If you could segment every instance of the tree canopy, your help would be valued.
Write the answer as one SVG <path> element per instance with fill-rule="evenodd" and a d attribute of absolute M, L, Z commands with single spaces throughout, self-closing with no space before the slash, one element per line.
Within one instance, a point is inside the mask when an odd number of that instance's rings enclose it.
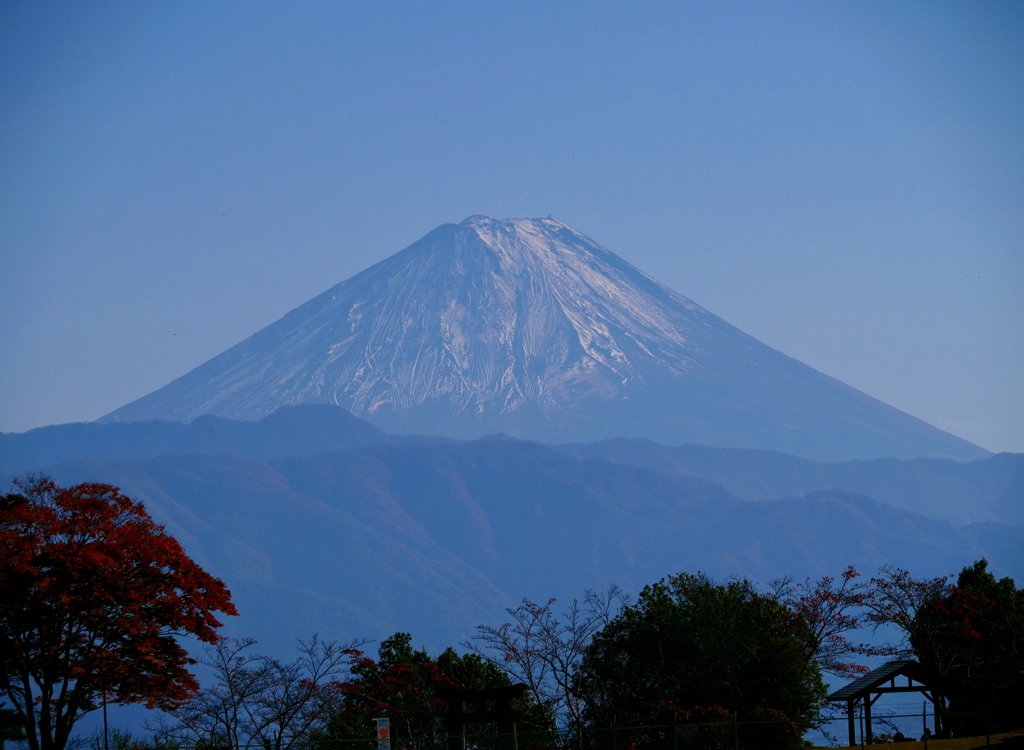
<path fill-rule="evenodd" d="M 800 620 L 775 599 L 761 593 L 748 581 L 738 579 L 720 585 L 703 575 L 678 574 L 644 589 L 635 606 L 625 608 L 590 642 L 577 675 L 577 690 L 588 702 L 588 719 L 597 726 L 656 726 L 688 721 L 701 722 L 734 715 L 741 721 L 765 721 L 776 747 L 799 744 L 799 737 L 815 717 L 825 689 L 815 660 L 808 658 L 807 633 Z M 758 737 L 749 737 L 746 744 L 754 747 Z"/>
<path fill-rule="evenodd" d="M 225 586 L 190 559 L 175 539 L 154 523 L 142 505 L 121 494 L 118 488 L 102 484 L 82 484 L 64 489 L 43 476 L 16 483 L 17 492 L 0 497 L 0 686 L 25 726 L 30 750 L 63 750 L 78 719 L 105 701 L 116 703 L 143 703 L 150 707 L 171 708 L 184 702 L 199 686 L 186 667 L 193 662 L 174 636 L 188 634 L 208 643 L 216 641 L 217 613 L 237 614 Z"/>
<path fill-rule="evenodd" d="M 219 681 L 176 717 L 199 716 L 182 736 L 214 744 L 268 743 L 282 750 L 305 738 L 339 740 L 371 739 L 373 718 L 388 716 L 396 741 L 443 740 L 447 729 L 442 718 L 453 687 L 488 690 L 523 682 L 529 691 L 518 701 L 520 738 L 532 733 L 544 745 L 566 747 L 603 741 L 602 732 L 617 731 L 620 740 L 675 742 L 736 742 L 747 748 L 796 748 L 823 706 L 822 671 L 852 678 L 867 670 L 850 660 L 864 656 L 912 657 L 952 678 L 960 689 L 952 696 L 952 711 L 1016 707 L 1015 722 L 1021 720 L 1021 593 L 1010 579 L 996 580 L 981 560 L 962 572 L 955 586 L 945 578 L 915 579 L 906 571 L 888 566 L 867 582 L 851 566 L 840 575 L 797 583 L 785 578 L 761 589 L 745 579 L 718 583 L 704 575 L 677 574 L 645 588 L 634 606 L 615 588 L 556 609 L 554 599 L 540 604 L 528 601 L 507 610 L 511 621 L 495 627 L 480 625 L 466 655 L 449 648 L 435 658 L 413 646 L 410 634 L 398 632 L 381 642 L 375 658 L 352 646 L 303 644 L 303 657 L 292 666 L 265 657 L 240 655 L 253 645 L 248 642 L 222 642 L 211 650 Z M 849 640 L 850 633 L 869 626 L 892 626 L 905 637 L 898 642 L 873 646 Z M 237 724 L 238 732 L 219 729 L 222 715 Z M 953 727 L 960 734 L 968 729 L 966 720 Z M 483 722 L 469 732 L 494 730 Z"/>
<path fill-rule="evenodd" d="M 0 750 L 3 750 L 5 741 L 18 741 L 26 738 L 23 725 L 21 718 L 15 710 L 0 708 Z"/>
<path fill-rule="evenodd" d="M 986 723 L 990 729 L 1019 725 L 1024 719 L 1024 589 L 1018 589 L 1010 577 L 997 580 L 988 569 L 987 561 L 981 560 L 962 570 L 955 584 L 929 598 L 917 613 L 909 639 L 917 660 L 950 679 L 950 725 L 957 734 L 979 730 Z"/>
<path fill-rule="evenodd" d="M 445 703 L 436 693 L 437 686 L 454 686 L 455 682 L 441 671 L 438 665 L 425 650 L 412 648 L 411 634 L 399 632 L 379 643 L 377 661 L 357 650 L 350 651 L 351 679 L 342 686 L 343 702 L 330 721 L 331 738 L 354 738 L 365 736 L 374 717 L 385 716 L 390 717 L 392 736 L 408 738 L 435 736 L 442 732 L 442 719 Z"/>
<path fill-rule="evenodd" d="M 493 663 L 473 653 L 459 654 L 449 647 L 435 661 L 425 650 L 412 648 L 411 634 L 399 632 L 380 642 L 376 661 L 357 649 L 349 649 L 351 678 L 340 686 L 343 700 L 336 705 L 326 726 L 326 736 L 332 739 L 355 739 L 370 736 L 373 718 L 383 716 L 390 717 L 392 737 L 402 739 L 436 737 L 444 735 L 443 716 L 448 703 L 439 693 L 439 689 L 451 688 L 484 689 L 510 686 L 511 682 L 505 673 Z"/>

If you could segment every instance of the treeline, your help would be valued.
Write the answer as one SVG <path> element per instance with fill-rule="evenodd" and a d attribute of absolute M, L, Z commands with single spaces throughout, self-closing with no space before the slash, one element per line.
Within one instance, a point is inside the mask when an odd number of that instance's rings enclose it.
<path fill-rule="evenodd" d="M 482 689 L 525 684 L 518 729 L 551 747 L 581 745 L 595 727 L 648 728 L 647 740 L 663 739 L 680 724 L 736 723 L 742 747 L 799 748 L 803 734 L 818 722 L 826 693 L 822 673 L 851 678 L 867 672 L 863 657 L 914 658 L 947 679 L 947 696 L 941 706 L 957 736 L 971 732 L 971 711 L 1004 728 L 1024 724 L 1024 662 L 1020 651 L 1024 594 L 1008 577 L 997 581 L 981 559 L 956 578 L 915 579 L 905 570 L 885 568 L 866 580 L 850 567 L 840 577 L 795 583 L 785 579 L 761 588 L 746 580 L 715 581 L 702 574 L 676 574 L 645 588 L 633 603 L 614 587 L 603 593 L 591 592 L 559 609 L 555 600 L 540 604 L 524 600 L 502 625 L 481 625 L 472 639 L 435 657 L 412 646 L 412 635 L 399 632 L 381 642 L 375 659 L 363 652 L 365 644 L 301 643 L 299 659 L 289 664 L 254 655 L 252 642 L 223 641 L 208 650 L 216 684 L 173 713 L 158 734 L 179 744 L 225 747 L 270 745 L 274 750 L 287 750 L 298 743 L 372 738 L 374 717 L 389 717 L 393 739 L 417 744 L 445 739 L 446 688 Z M 856 630 L 886 628 L 894 639 L 881 645 L 865 645 L 851 638 Z"/>
<path fill-rule="evenodd" d="M 1010 578 L 995 579 L 983 559 L 950 578 L 917 579 L 904 569 L 884 568 L 868 579 L 850 567 L 836 578 L 776 581 L 766 587 L 741 579 L 718 582 L 702 574 L 679 573 L 647 586 L 633 602 L 615 587 L 561 605 L 553 599 L 508 609 L 505 623 L 479 626 L 472 638 L 435 656 L 414 647 L 411 633 L 396 633 L 380 643 L 372 657 L 365 642 L 302 641 L 292 662 L 259 654 L 256 642 L 218 638 L 216 613 L 234 614 L 226 587 L 195 564 L 141 506 L 105 484 L 61 488 L 47 478 L 31 478 L 0 499 L 0 681 L 10 709 L 0 715 L 2 736 L 26 735 L 31 750 L 64 750 L 78 718 L 106 703 L 143 703 L 166 711 L 151 743 L 163 747 L 289 749 L 373 738 L 373 718 L 389 717 L 393 738 L 419 747 L 446 740 L 444 714 L 451 688 L 484 689 L 526 685 L 518 706 L 520 731 L 534 736 L 531 746 L 582 746 L 597 728 L 643 728 L 647 740 L 665 739 L 666 727 L 731 723 L 745 747 L 799 747 L 803 734 L 819 720 L 825 696 L 823 673 L 851 679 L 866 672 L 865 657 L 914 658 L 942 677 L 944 698 L 940 706 L 957 735 L 971 732 L 969 713 L 983 712 L 1008 727 L 1024 724 L 1024 594 Z M 208 643 L 205 662 L 214 675 L 211 684 L 201 688 L 186 667 L 192 663 L 175 638 L 188 634 Z M 857 636 L 865 629 L 881 630 L 892 638 L 880 645 L 864 645 Z"/>

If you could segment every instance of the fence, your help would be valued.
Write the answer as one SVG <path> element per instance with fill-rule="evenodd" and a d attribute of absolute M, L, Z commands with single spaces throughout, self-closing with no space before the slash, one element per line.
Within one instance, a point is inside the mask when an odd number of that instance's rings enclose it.
<path fill-rule="evenodd" d="M 718 720 L 701 723 L 679 723 L 674 725 L 634 727 L 587 728 L 578 733 L 534 732 L 519 730 L 513 735 L 499 734 L 493 731 L 473 731 L 468 728 L 464 735 L 423 738 L 405 738 L 395 734 L 390 741 L 390 750 L 776 750 L 801 746 L 802 739 L 791 721 L 738 721 L 733 717 L 725 716 Z M 322 739 L 296 746 L 291 750 L 384 750 L 375 740 L 338 740 Z M 231 748 L 196 748 L 193 750 L 236 750 Z M 261 746 L 243 750 L 265 750 Z"/>
<path fill-rule="evenodd" d="M 801 741 L 791 722 L 738 722 L 732 719 L 707 723 L 691 723 L 663 726 L 612 728 L 589 728 L 576 735 L 553 735 L 548 732 L 517 731 L 514 735 L 468 731 L 463 735 L 451 737 L 408 738 L 396 737 L 390 741 L 390 750 L 777 750 L 799 746 Z M 291 750 L 383 750 L 376 740 L 338 740 L 322 739 L 296 744 Z M 261 745 L 244 748 L 200 747 L 179 750 L 268 750 Z"/>
<path fill-rule="evenodd" d="M 934 728 L 934 715 L 930 713 L 904 713 L 872 716 L 872 738 L 863 737 L 863 721 L 857 717 L 855 744 L 849 745 L 847 717 L 843 716 L 823 718 L 813 730 L 797 737 L 792 723 L 767 721 L 753 722 L 738 721 L 732 718 L 706 723 L 683 723 L 665 726 L 587 729 L 576 735 L 557 735 L 519 731 L 514 735 L 500 735 L 492 731 L 467 731 L 465 735 L 404 738 L 399 735 L 390 740 L 390 750 L 777 750 L 802 746 L 820 748 L 862 748 L 897 743 L 905 750 L 973 750 L 986 747 L 1009 747 L 1000 743 L 995 730 L 1006 730 L 1008 716 L 996 714 L 946 714 L 946 726 L 959 726 L 972 733 L 968 736 L 952 736 L 939 739 Z M 342 740 L 302 738 L 282 745 L 290 750 L 384 750 L 375 739 Z M 264 743 L 231 747 L 214 743 L 166 746 L 163 750 L 273 750 L 277 743 Z M 1017 727 L 1018 742 L 1024 747 L 1024 727 Z"/>
<path fill-rule="evenodd" d="M 907 750 L 932 746 L 946 750 L 972 750 L 985 747 L 1007 746 L 996 741 L 996 737 L 1007 733 L 1023 735 L 1024 731 L 1010 732 L 1006 730 L 1024 730 L 1020 721 L 1021 711 L 1011 714 L 995 712 L 973 713 L 944 713 L 937 729 L 934 712 L 925 711 L 913 713 L 873 713 L 871 720 L 871 737 L 866 737 L 864 715 L 856 715 L 854 722 L 854 744 L 850 746 L 848 719 L 846 715 L 821 719 L 816 727 L 803 736 L 815 747 L 855 748 L 896 743 L 911 743 L 903 746 Z M 1024 735 L 1018 741 L 1024 745 Z"/>

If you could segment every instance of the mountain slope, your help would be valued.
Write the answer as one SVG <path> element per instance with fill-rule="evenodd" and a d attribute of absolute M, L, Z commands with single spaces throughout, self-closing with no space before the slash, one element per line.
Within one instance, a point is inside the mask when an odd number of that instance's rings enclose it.
<path fill-rule="evenodd" d="M 554 450 L 582 460 L 594 459 L 709 480 L 743 500 L 766 501 L 836 489 L 857 493 L 905 510 L 958 523 L 996 521 L 1024 526 L 1024 454 L 1001 454 L 970 462 L 921 458 L 905 461 L 892 458 L 831 463 L 810 460 L 774 451 L 687 445 L 667 447 L 645 439 L 617 438 L 593 443 L 553 445 Z M 189 424 L 162 421 L 68 424 L 0 435 L 0 471 L 15 474 L 37 470 L 45 466 L 83 459 L 110 459 L 131 460 L 168 455 L 217 454 L 260 460 L 320 454 L 341 449 L 382 445 L 442 445 L 457 442 L 451 439 L 385 433 L 336 406 L 308 404 L 284 407 L 253 423 L 206 415 Z"/>
<path fill-rule="evenodd" d="M 809 460 L 773 451 L 715 448 L 697 445 L 663 446 L 648 440 L 619 438 L 595 443 L 556 445 L 554 449 L 583 460 L 598 458 L 622 464 L 708 479 L 746 500 L 759 501 L 806 495 L 825 490 L 840 489 L 860 494 L 902 509 L 958 523 L 997 521 L 1024 526 L 1024 454 L 1005 453 L 969 462 L 922 458 L 906 461 L 891 458 L 830 463 Z"/>
<path fill-rule="evenodd" d="M 959 526 L 897 509 L 851 493 L 837 491 L 773 502 L 744 502 L 712 482 L 599 461 L 580 461 L 537 444 L 503 440 L 485 440 L 442 446 L 374 446 L 261 462 L 226 456 L 174 456 L 133 461 L 85 461 L 48 469 L 59 482 L 101 481 L 114 483 L 143 503 L 200 564 L 225 581 L 237 599 L 243 617 L 232 623 L 230 634 L 252 636 L 277 653 L 288 653 L 295 637 L 318 632 L 324 637 L 383 636 L 402 629 L 438 649 L 469 637 L 477 624 L 503 622 L 504 608 L 524 596 L 537 599 L 578 595 L 586 588 L 618 583 L 631 592 L 672 572 L 702 570 L 719 577 L 744 574 L 763 581 L 786 574 L 799 577 L 835 574 L 851 563 L 867 574 L 885 562 L 907 567 L 917 576 L 947 574 L 985 555 L 999 574 L 1024 577 L 1019 551 L 1024 545 L 1024 529 L 1003 524 Z"/>
<path fill-rule="evenodd" d="M 174 382 L 104 417 L 104 421 L 157 419 L 188 421 L 205 414 L 255 420 L 288 403 L 335 403 L 389 431 L 472 437 L 494 432 L 553 442 L 585 441 L 618 436 L 645 437 L 664 443 L 694 442 L 722 446 L 770 448 L 826 460 L 879 457 L 943 456 L 961 460 L 984 457 L 987 452 L 871 398 L 764 345 L 651 278 L 569 226 L 553 218 L 499 220 L 473 216 L 461 224 L 440 226 L 412 246 L 338 285 Z"/>

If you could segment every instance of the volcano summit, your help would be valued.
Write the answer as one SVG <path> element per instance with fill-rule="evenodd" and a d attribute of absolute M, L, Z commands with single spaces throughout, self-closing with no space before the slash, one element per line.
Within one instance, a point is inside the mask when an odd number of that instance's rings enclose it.
<path fill-rule="evenodd" d="M 460 224 L 443 224 L 408 248 L 341 283 L 170 384 L 105 416 L 102 421 L 160 419 L 186 422 L 204 414 L 255 420 L 286 404 L 335 403 L 387 430 L 470 437 L 496 432 L 551 442 L 586 441 L 619 436 L 642 437 L 669 444 L 688 442 L 731 447 L 770 448 L 818 459 L 937 456 L 963 460 L 988 456 L 984 450 L 895 409 L 766 346 L 653 279 L 557 218 L 500 220 L 474 215 Z"/>

